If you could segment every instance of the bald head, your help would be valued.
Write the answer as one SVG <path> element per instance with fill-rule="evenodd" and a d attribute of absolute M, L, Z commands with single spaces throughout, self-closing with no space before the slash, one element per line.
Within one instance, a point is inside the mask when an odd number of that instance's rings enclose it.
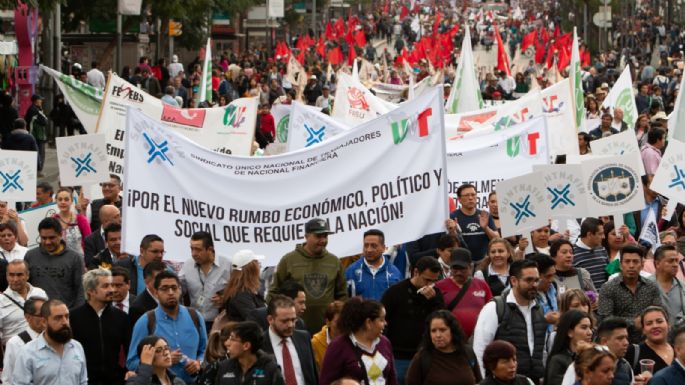
<path fill-rule="evenodd" d="M 104 205 L 100 208 L 99 215 L 101 225 L 103 229 L 109 224 L 114 223 L 121 224 L 121 219 L 120 210 L 116 206 L 112 205 Z"/>

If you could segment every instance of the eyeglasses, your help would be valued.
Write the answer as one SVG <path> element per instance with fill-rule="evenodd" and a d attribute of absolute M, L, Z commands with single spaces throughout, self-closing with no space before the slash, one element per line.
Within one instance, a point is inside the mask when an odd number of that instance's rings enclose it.
<path fill-rule="evenodd" d="M 170 291 L 175 292 L 179 290 L 179 286 L 175 285 L 168 285 L 163 286 L 160 286 L 157 290 L 157 291 L 164 292 Z"/>
<path fill-rule="evenodd" d="M 167 345 L 160 347 L 156 347 L 155 349 L 155 353 L 160 354 L 158 353 L 168 352 L 170 351 L 170 347 Z"/>
<path fill-rule="evenodd" d="M 243 341 L 240 338 L 232 335 L 231 334 L 228 338 L 229 341 L 241 343 Z"/>

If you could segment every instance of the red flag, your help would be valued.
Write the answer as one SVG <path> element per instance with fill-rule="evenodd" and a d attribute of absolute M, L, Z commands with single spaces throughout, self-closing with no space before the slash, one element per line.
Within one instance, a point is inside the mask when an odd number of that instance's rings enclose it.
<path fill-rule="evenodd" d="M 521 43 L 521 52 L 525 52 L 527 48 L 535 43 L 537 37 L 537 33 L 536 31 L 532 31 L 524 36 Z"/>
<path fill-rule="evenodd" d="M 590 66 L 591 64 L 591 58 L 589 50 L 584 47 L 580 48 L 579 52 L 580 54 L 581 64 L 583 67 Z"/>
<path fill-rule="evenodd" d="M 342 63 L 343 57 L 342 51 L 341 51 L 340 47 L 336 47 L 328 51 L 328 61 L 333 65 L 337 65 L 341 63 Z"/>
<path fill-rule="evenodd" d="M 535 61 L 537 64 L 541 64 L 543 60 L 545 53 L 545 44 L 543 41 L 539 40 L 536 43 Z"/>
<path fill-rule="evenodd" d="M 354 38 L 353 34 L 351 30 L 348 30 L 345 36 L 345 40 L 350 47 L 353 47 L 354 43 Z"/>
<path fill-rule="evenodd" d="M 335 40 L 335 34 L 332 26 L 330 22 L 331 21 L 329 21 L 326 26 L 325 34 L 326 38 L 326 39 L 331 41 Z"/>
<path fill-rule="evenodd" d="M 440 12 L 438 12 L 435 17 L 434 23 L 433 26 L 433 34 L 434 36 L 437 35 L 439 27 L 441 21 L 442 15 Z"/>
<path fill-rule="evenodd" d="M 511 76 L 511 73 L 509 61 L 506 51 L 506 47 L 505 47 L 500 34 L 496 23 L 494 27 L 495 29 L 495 33 L 497 41 L 498 52 L 497 53 L 497 69 L 506 72 L 507 76 Z"/>
<path fill-rule="evenodd" d="M 355 48 L 352 44 L 349 48 L 348 59 L 348 65 L 353 66 L 351 65 L 356 65 L 355 60 L 356 56 L 357 57 Z"/>
<path fill-rule="evenodd" d="M 408 8 L 404 5 L 402 5 L 401 8 L 400 17 L 400 21 L 404 20 L 409 14 L 409 12 Z"/>
<path fill-rule="evenodd" d="M 320 37 L 316 47 L 316 51 L 322 58 L 326 56 L 325 53 L 325 43 L 324 36 L 322 35 L 320 35 Z"/>
<path fill-rule="evenodd" d="M 553 37 L 555 40 L 560 37 L 561 33 L 559 25 L 556 25 L 555 30 L 553 36 Z"/>
<path fill-rule="evenodd" d="M 304 65 L 305 57 L 305 51 L 303 50 L 302 49 L 296 57 L 297 61 L 301 64 Z"/>
<path fill-rule="evenodd" d="M 334 27 L 336 35 L 336 38 L 340 38 L 344 36 L 345 34 L 345 24 L 341 16 L 336 21 Z"/>
<path fill-rule="evenodd" d="M 358 46 L 362 48 L 366 46 L 366 38 L 364 32 L 361 30 L 360 30 L 355 33 L 354 38 Z"/>
<path fill-rule="evenodd" d="M 560 73 L 562 71 L 567 68 L 566 67 L 570 65 L 571 58 L 570 51 L 571 50 L 564 49 L 560 49 L 559 51 L 557 63 L 557 67 Z"/>

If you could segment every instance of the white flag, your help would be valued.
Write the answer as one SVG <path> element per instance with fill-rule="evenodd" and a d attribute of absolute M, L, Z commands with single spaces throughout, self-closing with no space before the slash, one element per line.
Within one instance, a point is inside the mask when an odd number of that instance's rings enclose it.
<path fill-rule="evenodd" d="M 474 64 L 469 28 L 466 28 L 465 36 L 463 40 L 461 53 L 457 70 L 452 87 L 450 95 L 446 103 L 445 108 L 448 113 L 460 113 L 473 111 L 482 109 L 484 105 L 478 81 L 476 75 Z"/>
<path fill-rule="evenodd" d="M 574 27 L 571 62 L 569 74 L 569 80 L 571 84 L 571 88 L 574 98 L 573 97 L 575 111 L 574 115 L 575 119 L 575 127 L 577 132 L 582 131 L 580 127 L 584 127 L 585 114 L 584 99 L 584 94 L 582 84 L 582 79 L 577 31 L 576 27 Z"/>
<path fill-rule="evenodd" d="M 602 105 L 602 108 L 610 108 L 612 112 L 616 107 L 620 107 L 624 113 L 623 119 L 626 123 L 628 127 L 634 127 L 637 121 L 638 115 L 637 107 L 635 103 L 635 97 L 633 92 L 632 79 L 629 66 L 627 65 L 605 99 Z"/>
<path fill-rule="evenodd" d="M 203 69 L 198 104 L 204 101 L 212 102 L 212 67 L 211 63 L 212 59 L 211 48 L 211 39 L 208 37 L 205 52 L 205 56 L 203 65 Z"/>
<path fill-rule="evenodd" d="M 681 81 L 679 90 L 675 104 L 674 110 L 670 115 L 668 121 L 668 139 L 675 139 L 685 143 L 685 97 L 684 99 L 682 90 L 685 90 L 685 76 Z"/>

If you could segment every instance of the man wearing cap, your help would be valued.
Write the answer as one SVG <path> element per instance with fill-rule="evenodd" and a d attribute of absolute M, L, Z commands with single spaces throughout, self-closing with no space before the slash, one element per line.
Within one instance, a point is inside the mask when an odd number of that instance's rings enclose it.
<path fill-rule="evenodd" d="M 32 104 L 27 110 L 24 119 L 29 128 L 30 133 L 33 135 L 36 141 L 38 149 L 38 162 L 37 167 L 40 177 L 42 171 L 45 158 L 45 145 L 47 138 L 46 131 L 48 123 L 48 120 L 42 109 L 43 97 L 35 93 L 31 98 Z"/>
<path fill-rule="evenodd" d="M 172 54 L 172 62 L 168 65 L 168 69 L 170 77 L 175 77 L 179 75 L 179 73 L 183 72 L 183 66 L 179 61 L 178 57 L 175 53 L 173 56 Z"/>
<path fill-rule="evenodd" d="M 371 229 L 364 233 L 363 240 L 363 253 L 362 257 L 347 268 L 345 274 L 350 297 L 360 296 L 366 299 L 380 300 L 384 292 L 391 286 L 400 281 L 403 277 L 399 270 L 391 263 L 390 259 L 384 256 L 385 249 L 384 234 L 381 230 Z"/>
<path fill-rule="evenodd" d="M 26 128 L 26 120 L 19 118 L 13 122 L 13 129 L 8 136 L 2 138 L 2 149 L 7 150 L 30 151 L 38 151 L 37 143 L 34 137 L 30 134 Z"/>
<path fill-rule="evenodd" d="M 334 97 L 330 93 L 330 86 L 326 83 L 322 88 L 322 95 L 317 98 L 315 103 L 316 107 L 323 109 L 327 108 L 331 111 L 334 101 Z"/>
<path fill-rule="evenodd" d="M 470 338 L 473 333 L 480 311 L 492 297 L 490 289 L 487 283 L 483 280 L 479 278 L 472 278 L 471 270 L 472 266 L 471 252 L 465 248 L 457 248 L 451 251 L 450 276 L 436 283 L 435 287 L 440 290 L 443 295 L 447 310 L 451 311 L 459 322 L 466 338 Z"/>
<path fill-rule="evenodd" d="M 224 256 L 215 256 L 212 234 L 204 231 L 198 231 L 191 235 L 190 244 L 191 260 L 185 262 L 179 274 L 184 292 L 189 296 L 189 304 L 201 313 L 206 323 L 206 329 L 211 331 L 211 325 L 218 314 L 220 308 L 223 304 L 222 295 L 230 273 L 230 267 L 228 259 Z"/>
<path fill-rule="evenodd" d="M 316 75 L 311 75 L 307 84 L 304 90 L 304 95 L 308 105 L 315 105 L 317 98 L 322 95 L 322 90 L 318 82 Z"/>
<path fill-rule="evenodd" d="M 320 330 L 324 323 L 326 306 L 335 300 L 347 298 L 346 283 L 343 270 L 338 258 L 325 249 L 328 242 L 328 236 L 331 232 L 328 223 L 323 219 L 317 218 L 309 221 L 305 224 L 305 243 L 297 245 L 295 250 L 283 256 L 277 266 L 272 285 L 269 290 L 269 296 L 279 292 L 279 286 L 290 279 L 299 283 L 305 288 L 306 298 L 306 310 L 303 317 L 310 333 L 314 334 Z"/>

